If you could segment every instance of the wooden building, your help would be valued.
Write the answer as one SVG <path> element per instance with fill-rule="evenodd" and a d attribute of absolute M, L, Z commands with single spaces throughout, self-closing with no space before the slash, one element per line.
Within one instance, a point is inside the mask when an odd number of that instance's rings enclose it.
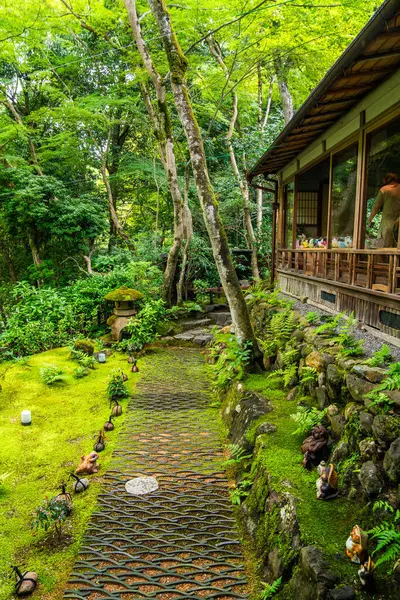
<path fill-rule="evenodd" d="M 297 297 L 307 296 L 312 302 L 337 311 L 353 312 L 359 320 L 392 336 L 400 338 L 400 236 L 399 232 L 400 202 L 400 178 L 400 0 L 387 0 L 334 65 L 267 151 L 248 174 L 253 186 L 275 186 L 277 230 L 276 239 L 276 274 L 281 289 Z"/>

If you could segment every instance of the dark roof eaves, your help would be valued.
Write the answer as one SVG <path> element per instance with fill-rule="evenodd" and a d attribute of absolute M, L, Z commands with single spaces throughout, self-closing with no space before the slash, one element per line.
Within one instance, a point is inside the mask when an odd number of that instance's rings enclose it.
<path fill-rule="evenodd" d="M 400 8 L 400 0 L 386 0 L 379 8 L 360 32 L 339 58 L 332 66 L 324 77 L 311 93 L 269 148 L 262 156 L 247 174 L 250 181 L 256 174 L 257 167 L 264 163 L 270 153 L 272 153 L 276 147 L 282 145 L 288 135 L 305 117 L 309 111 L 327 91 L 337 77 L 342 75 L 344 69 L 348 68 L 361 53 L 365 46 L 372 41 L 377 34 L 381 32 L 383 24 L 392 18 Z M 294 159 L 290 159 L 287 164 Z"/>

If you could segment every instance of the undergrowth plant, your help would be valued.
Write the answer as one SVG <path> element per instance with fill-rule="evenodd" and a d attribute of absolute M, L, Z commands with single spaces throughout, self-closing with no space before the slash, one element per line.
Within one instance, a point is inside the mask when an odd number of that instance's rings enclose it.
<path fill-rule="evenodd" d="M 34 518 L 31 525 L 32 528 L 37 530 L 42 529 L 46 532 L 53 529 L 56 532 L 58 539 L 61 539 L 63 530 L 62 531 L 63 525 L 67 518 L 70 512 L 70 508 L 66 500 L 62 500 L 54 498 L 50 499 L 46 498 L 36 509 L 33 514 Z"/>
<path fill-rule="evenodd" d="M 215 379 L 215 386 L 216 390 L 222 390 L 227 388 L 235 378 L 239 380 L 244 378 L 251 359 L 253 346 L 251 341 L 246 341 L 240 345 L 235 338 L 231 338 L 230 341 L 231 346 L 224 349 L 219 355 L 218 359 L 215 364 L 211 366 L 212 371 Z"/>
<path fill-rule="evenodd" d="M 385 412 L 392 409 L 394 405 L 394 402 L 385 392 L 396 390 L 400 390 L 400 362 L 396 362 L 389 366 L 387 377 L 373 390 L 365 395 L 365 397 L 372 400 L 371 406 L 377 406 Z"/>
<path fill-rule="evenodd" d="M 251 487 L 254 482 L 250 479 L 242 479 L 233 490 L 229 490 L 231 501 L 233 505 L 240 505 L 247 496 L 249 495 Z"/>
<path fill-rule="evenodd" d="M 372 367 L 383 367 L 386 363 L 390 363 L 392 359 L 392 355 L 389 347 L 385 344 L 383 344 L 380 349 L 374 352 L 370 358 L 364 361 L 364 365 L 365 364 Z"/>
<path fill-rule="evenodd" d="M 243 460 L 249 459 L 253 456 L 251 454 L 247 454 L 245 450 L 241 446 L 237 444 L 232 444 L 227 447 L 230 454 L 230 458 L 224 461 L 221 465 L 225 468 L 227 468 L 240 465 Z"/>
<path fill-rule="evenodd" d="M 43 382 L 47 385 L 51 385 L 57 382 L 60 382 L 65 380 L 63 372 L 61 368 L 54 365 L 49 365 L 40 369 L 40 375 Z"/>
<path fill-rule="evenodd" d="M 290 418 L 294 420 L 298 425 L 297 429 L 293 433 L 292 435 L 300 434 L 306 434 L 311 431 L 314 426 L 321 424 L 321 423 L 325 416 L 325 410 L 320 411 L 313 407 L 302 406 L 298 406 L 296 413 L 290 415 Z"/>
<path fill-rule="evenodd" d="M 373 512 L 376 513 L 379 511 L 387 512 L 387 518 L 367 533 L 371 536 L 370 539 L 376 540 L 377 544 L 376 549 L 372 552 L 372 556 L 379 555 L 375 563 L 376 567 L 384 563 L 391 563 L 391 573 L 400 565 L 400 509 L 395 510 L 389 503 L 382 501 L 376 501 L 373 507 Z"/>
<path fill-rule="evenodd" d="M 272 584 L 267 584 L 269 583 L 262 582 L 263 589 L 258 598 L 258 600 L 268 600 L 278 593 L 282 583 L 282 577 L 277 578 Z"/>
<path fill-rule="evenodd" d="M 320 316 L 317 312 L 313 311 L 311 311 L 307 313 L 305 318 L 310 325 L 314 325 L 315 324 L 320 320 Z"/>
<path fill-rule="evenodd" d="M 138 351 L 142 349 L 145 344 L 149 344 L 156 340 L 158 336 L 157 331 L 157 326 L 165 319 L 167 314 L 164 301 L 160 299 L 159 300 L 149 301 L 145 305 L 135 317 L 131 318 L 126 327 L 126 329 L 131 336 L 129 343 L 132 351 Z"/>
<path fill-rule="evenodd" d="M 109 380 L 107 388 L 107 394 L 110 399 L 119 398 L 125 398 L 129 396 L 129 392 L 124 383 L 125 377 L 121 369 L 114 369 L 109 376 Z"/>

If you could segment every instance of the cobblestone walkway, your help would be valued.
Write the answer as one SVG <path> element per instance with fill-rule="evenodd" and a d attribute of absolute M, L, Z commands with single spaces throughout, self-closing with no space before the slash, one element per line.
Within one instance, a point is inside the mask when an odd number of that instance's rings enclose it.
<path fill-rule="evenodd" d="M 221 457 L 217 411 L 209 408 L 210 400 L 205 379 L 203 358 L 198 350 L 184 348 L 161 350 L 149 356 L 142 368 L 143 376 L 131 401 L 124 429 L 119 439 L 119 449 L 114 453 L 110 469 L 106 475 L 104 489 L 99 498 L 99 508 L 92 518 L 64 598 L 89 600 L 108 599 L 138 600 L 151 598 L 156 600 L 209 599 L 227 600 L 248 598 L 241 551 L 225 479 L 220 467 Z M 146 497 L 130 496 L 125 490 L 125 481 L 139 475 L 156 476 L 160 488 Z"/>

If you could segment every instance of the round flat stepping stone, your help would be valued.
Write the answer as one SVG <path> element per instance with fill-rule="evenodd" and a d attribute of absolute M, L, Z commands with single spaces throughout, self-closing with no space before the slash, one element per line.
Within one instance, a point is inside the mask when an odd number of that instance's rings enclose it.
<path fill-rule="evenodd" d="M 154 477 L 137 477 L 126 482 L 125 487 L 126 490 L 129 494 L 137 496 L 145 495 L 155 491 L 159 488 L 158 480 Z"/>

